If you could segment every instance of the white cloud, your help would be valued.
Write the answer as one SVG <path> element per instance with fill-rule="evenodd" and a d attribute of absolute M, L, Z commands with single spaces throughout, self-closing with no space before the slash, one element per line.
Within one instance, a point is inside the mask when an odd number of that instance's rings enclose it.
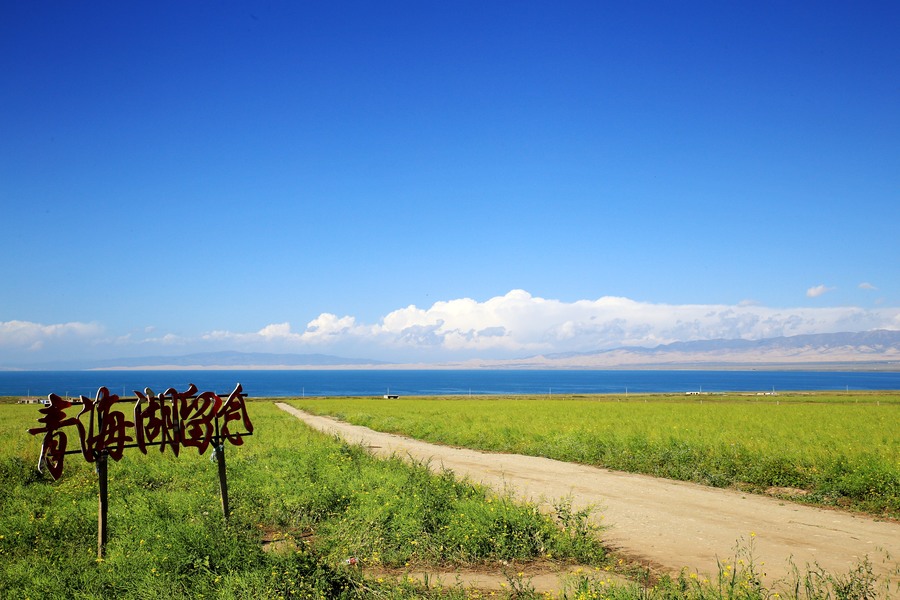
<path fill-rule="evenodd" d="M 329 313 L 324 313 L 308 323 L 305 331 L 299 335 L 299 339 L 305 342 L 318 343 L 330 340 L 347 335 L 359 335 L 361 332 L 357 326 L 354 318 L 349 316 L 339 317 Z"/>
<path fill-rule="evenodd" d="M 292 337 L 290 324 L 286 322 L 284 323 L 268 325 L 259 331 L 257 334 L 265 338 L 288 338 Z"/>
<path fill-rule="evenodd" d="M 91 340 L 95 339 L 103 334 L 103 328 L 99 324 L 74 322 L 48 325 L 26 321 L 12 320 L 10 321 L 0 322 L 0 347 L 17 348 L 33 351 L 42 349 L 45 344 L 59 341 L 80 340 Z"/>
<path fill-rule="evenodd" d="M 878 288 L 870 283 L 866 282 L 864 282 L 859 284 L 858 288 L 865 290 L 878 290 Z"/>
<path fill-rule="evenodd" d="M 119 356 L 218 350 L 309 353 L 316 352 L 403 362 L 422 362 L 476 358 L 511 358 L 559 352 L 603 350 L 622 346 L 654 346 L 673 342 L 723 338 L 756 339 L 804 334 L 900 328 L 900 308 L 821 307 L 775 308 L 745 302 L 735 305 L 648 303 L 615 296 L 569 302 L 533 296 L 522 289 L 481 301 L 469 298 L 447 299 L 422 308 L 412 305 L 394 310 L 374 324 L 360 323 L 354 316 L 323 313 L 296 331 L 289 322 L 271 323 L 253 332 L 213 331 L 197 336 L 176 335 L 155 329 L 152 336 L 123 335 L 106 339 L 100 325 L 77 323 L 46 325 L 18 321 L 0 322 L 0 350 L 5 350 L 5 362 L 17 361 L 26 350 L 37 360 L 53 353 L 62 357 L 78 356 L 88 342 L 96 355 Z"/>
<path fill-rule="evenodd" d="M 900 309 L 869 310 L 855 307 L 780 309 L 745 303 L 734 305 L 677 305 L 640 302 L 620 297 L 609 297 L 571 302 L 535 297 L 523 290 L 514 291 L 483 301 L 465 298 L 437 302 L 428 308 L 409 306 L 391 312 L 375 325 L 360 324 L 351 316 L 340 317 L 326 312 L 309 322 L 303 332 L 293 332 L 287 323 L 270 325 L 253 334 L 229 334 L 230 340 L 247 342 L 276 339 L 298 348 L 357 348 L 357 354 L 381 358 L 387 353 L 408 360 L 417 356 L 469 356 L 492 357 L 603 349 L 629 345 L 652 346 L 679 341 L 724 338 L 756 339 L 812 333 L 865 330 L 879 328 L 896 328 L 900 322 Z"/>
<path fill-rule="evenodd" d="M 835 289 L 832 287 L 828 287 L 824 285 L 820 285 L 813 287 L 809 288 L 806 292 L 806 296 L 811 298 L 815 298 L 821 296 L 826 293 Z"/>
<path fill-rule="evenodd" d="M 349 316 L 339 317 L 329 313 L 323 313 L 309 322 L 303 332 L 294 332 L 289 322 L 268 324 L 256 332 L 248 333 L 235 333 L 227 331 L 218 330 L 207 333 L 202 336 L 203 340 L 216 342 L 227 341 L 243 344 L 255 344 L 267 342 L 302 344 L 317 344 L 333 342 L 337 338 L 365 335 L 372 329 L 361 329 L 356 326 L 355 319 Z"/>

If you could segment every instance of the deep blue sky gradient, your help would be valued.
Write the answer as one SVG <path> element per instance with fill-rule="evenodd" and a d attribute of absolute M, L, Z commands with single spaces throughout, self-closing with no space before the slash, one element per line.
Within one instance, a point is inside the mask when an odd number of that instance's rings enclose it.
<path fill-rule="evenodd" d="M 151 329 L 189 337 L 210 330 L 249 331 L 288 320 L 298 329 L 324 311 L 373 323 L 396 308 L 467 297 L 482 301 L 517 289 L 566 302 L 612 295 L 653 303 L 737 305 L 748 301 L 776 307 L 900 306 L 900 5 L 895 2 L 472 2 L 76 3 L 5 2 L 0 21 L 0 191 L 5 239 L 0 252 L 0 321 L 101 323 L 112 335 Z M 805 294 L 817 284 L 832 289 L 817 298 Z"/>

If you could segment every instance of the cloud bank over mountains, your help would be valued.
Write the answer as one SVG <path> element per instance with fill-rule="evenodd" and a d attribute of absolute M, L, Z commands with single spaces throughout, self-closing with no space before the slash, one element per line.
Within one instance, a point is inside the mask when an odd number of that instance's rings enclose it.
<path fill-rule="evenodd" d="M 267 352 L 324 352 L 398 362 L 423 362 L 443 360 L 510 358 L 549 353 L 594 351 L 627 346 L 653 347 L 674 342 L 719 339 L 755 340 L 774 337 L 880 329 L 900 330 L 900 308 L 820 307 L 773 308 L 747 303 L 735 305 L 649 303 L 611 296 L 570 302 L 534 296 L 523 290 L 516 290 L 482 301 L 466 298 L 437 302 L 425 309 L 412 305 L 392 311 L 376 323 L 364 323 L 349 315 L 320 314 L 298 329 L 290 323 L 272 323 L 252 332 L 237 332 L 224 329 L 199 333 L 193 336 L 160 333 L 164 326 L 148 327 L 132 333 L 115 333 L 96 323 L 71 323 L 48 325 L 19 321 L 0 322 L 0 362 L 21 364 L 70 357 L 74 353 L 108 357 L 153 353 L 174 354 L 197 351 L 228 350 Z"/>

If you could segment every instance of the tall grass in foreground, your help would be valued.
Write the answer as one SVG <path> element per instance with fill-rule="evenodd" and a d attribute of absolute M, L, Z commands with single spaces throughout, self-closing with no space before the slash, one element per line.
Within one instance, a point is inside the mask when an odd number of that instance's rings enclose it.
<path fill-rule="evenodd" d="M 723 487 L 734 486 L 759 492 L 774 487 L 805 501 L 849 507 L 876 514 L 900 518 L 900 394 L 863 395 L 861 403 L 852 397 L 801 397 L 768 398 L 763 402 L 738 396 L 674 401 L 654 396 L 634 398 L 598 397 L 589 399 L 505 398 L 414 398 L 394 400 L 348 398 L 292 399 L 292 405 L 314 412 L 339 416 L 349 422 L 430 441 L 485 450 L 535 455 Z"/>
<path fill-rule="evenodd" d="M 77 455 L 69 456 L 62 479 L 56 483 L 34 471 L 40 441 L 25 432 L 39 417 L 35 407 L 1 406 L 0 416 L 0 598 L 65 598 L 295 598 L 367 597 L 377 585 L 365 582 L 357 570 L 344 564 L 350 556 L 367 566 L 468 565 L 496 561 L 519 561 L 551 556 L 601 565 L 605 554 L 598 540 L 587 531 L 563 530 L 534 506 L 515 504 L 508 498 L 457 480 L 450 473 L 431 474 L 425 465 L 408 465 L 398 459 L 379 461 L 360 449 L 314 432 L 268 403 L 251 403 L 250 409 L 256 430 L 243 447 L 226 447 L 233 513 L 227 526 L 221 514 L 215 464 L 208 457 L 184 450 L 179 457 L 152 452 L 146 457 L 134 449 L 109 467 L 109 543 L 104 561 L 96 559 L 97 488 L 95 472 Z M 384 593 L 415 598 L 414 592 L 384 585 Z M 277 540 L 280 551 L 264 552 L 263 540 Z"/>

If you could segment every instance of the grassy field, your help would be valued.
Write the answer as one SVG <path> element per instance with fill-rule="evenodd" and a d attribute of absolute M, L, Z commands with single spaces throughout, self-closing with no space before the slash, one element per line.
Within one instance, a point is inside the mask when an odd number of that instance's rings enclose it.
<path fill-rule="evenodd" d="M 581 564 L 589 567 L 558 596 L 565 599 L 776 598 L 774 591 L 762 588 L 750 561 L 739 569 L 726 568 L 710 582 L 687 574 L 615 585 L 605 574 L 618 568 L 604 549 L 585 514 L 571 514 L 564 499 L 557 504 L 555 514 L 543 515 L 536 506 L 513 503 L 509 498 L 455 479 L 449 472 L 433 473 L 424 465 L 372 458 L 363 449 L 314 432 L 267 402 L 252 402 L 249 408 L 256 430 L 243 447 L 227 447 L 232 513 L 227 525 L 221 514 L 215 463 L 186 448 L 179 457 L 152 452 L 146 457 L 133 448 L 109 467 L 110 537 L 104 560 L 96 558 L 97 478 L 91 466 L 73 454 L 57 483 L 35 471 L 40 439 L 25 433 L 38 419 L 37 406 L 0 405 L 0 598 L 483 598 L 546 598 L 516 572 L 532 561 Z M 880 585 L 862 566 L 858 573 L 839 577 L 818 573 L 797 574 L 796 589 L 803 598 L 862 598 Z M 494 592 L 460 587 L 434 590 L 396 574 L 465 568 L 499 571 L 507 575 L 509 584 Z M 415 403 L 434 408 L 441 404 Z M 346 564 L 352 556 L 359 565 Z"/>
<path fill-rule="evenodd" d="M 145 457 L 134 448 L 109 466 L 110 538 L 104 561 L 96 560 L 97 482 L 93 469 L 76 454 L 68 458 L 63 476 L 57 483 L 35 471 L 40 439 L 25 433 L 39 418 L 36 406 L 0 406 L 0 578 L 0 598 L 244 598 L 421 597 L 415 586 L 367 580 L 345 561 L 352 556 L 363 566 L 401 569 L 443 566 L 467 566 L 555 558 L 597 566 L 606 564 L 606 554 L 584 518 L 570 517 L 583 525 L 563 531 L 553 517 L 453 478 L 449 473 L 433 474 L 423 465 L 408 465 L 400 460 L 377 461 L 362 450 L 314 432 L 268 403 L 256 402 L 249 405 L 257 432 L 241 447 L 226 447 L 233 514 L 227 526 L 221 513 L 215 463 L 184 448 L 180 457 L 152 452 Z"/>
<path fill-rule="evenodd" d="M 349 398 L 291 399 L 291 404 L 314 413 L 334 415 L 353 423 L 440 443 L 487 450 L 535 455 L 723 487 L 734 486 L 750 491 L 783 493 L 808 502 L 847 507 L 879 515 L 900 518 L 900 393 L 804 394 L 777 396 L 631 396 L 557 397 L 409 398 L 394 400 Z"/>

